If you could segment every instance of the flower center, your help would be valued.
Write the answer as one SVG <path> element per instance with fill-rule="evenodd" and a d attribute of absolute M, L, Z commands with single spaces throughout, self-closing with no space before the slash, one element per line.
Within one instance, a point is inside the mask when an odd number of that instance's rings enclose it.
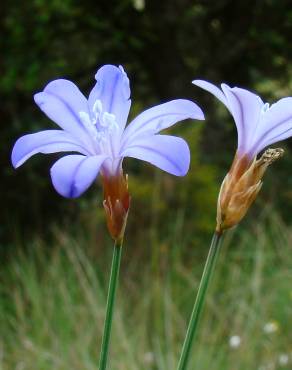
<path fill-rule="evenodd" d="M 79 112 L 79 116 L 81 121 L 88 132 L 95 142 L 97 142 L 101 151 L 109 153 L 110 147 L 110 138 L 113 132 L 118 130 L 119 128 L 114 114 L 107 112 L 103 110 L 102 102 L 98 98 L 94 104 L 92 110 L 89 114 L 83 111 Z"/>

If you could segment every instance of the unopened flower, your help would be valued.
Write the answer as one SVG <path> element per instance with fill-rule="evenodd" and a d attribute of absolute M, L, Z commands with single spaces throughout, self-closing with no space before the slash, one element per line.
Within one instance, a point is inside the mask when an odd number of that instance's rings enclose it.
<path fill-rule="evenodd" d="M 279 326 L 278 322 L 274 321 L 269 321 L 271 322 L 267 322 L 263 327 L 263 331 L 268 334 L 274 333 L 279 330 Z"/>
<path fill-rule="evenodd" d="M 12 151 L 12 162 L 15 167 L 20 167 L 28 158 L 37 153 L 74 152 L 80 153 L 67 155 L 58 160 L 51 168 L 51 176 L 53 184 L 58 193 L 65 197 L 72 198 L 79 197 L 93 182 L 100 172 L 104 190 L 104 207 L 106 211 L 108 227 L 112 236 L 117 239 L 122 237 L 130 202 L 127 177 L 123 175 L 122 164 L 124 157 L 132 157 L 146 161 L 173 175 L 182 176 L 186 174 L 189 167 L 190 155 L 187 143 L 182 138 L 166 135 L 158 135 L 160 131 L 170 127 L 179 121 L 190 118 L 203 120 L 204 116 L 200 108 L 193 102 L 186 100 L 174 100 L 151 108 L 141 113 L 126 127 L 127 120 L 131 104 L 129 81 L 123 68 L 110 65 L 105 65 L 98 70 L 95 77 L 96 83 L 87 100 L 74 83 L 64 79 L 60 79 L 50 82 L 43 91 L 34 96 L 35 101 L 43 112 L 61 128 L 26 135 L 17 140 Z"/>
<path fill-rule="evenodd" d="M 283 353 L 279 355 L 278 361 L 280 365 L 284 366 L 288 365 L 289 361 L 289 355 L 285 353 Z"/>
<path fill-rule="evenodd" d="M 241 342 L 241 337 L 237 335 L 234 335 L 230 337 L 229 340 L 229 344 L 231 348 L 238 348 L 240 346 Z"/>
<path fill-rule="evenodd" d="M 258 160 L 257 155 L 268 146 L 292 136 L 292 97 L 283 98 L 271 106 L 267 103 L 264 103 L 259 96 L 247 90 L 236 87 L 232 88 L 225 84 L 221 85 L 222 90 L 208 82 L 200 80 L 193 80 L 194 84 L 210 92 L 224 104 L 233 116 L 237 127 L 238 137 L 237 151 L 232 165 L 222 184 L 218 200 L 217 217 L 217 232 L 220 233 L 229 228 L 239 223 L 244 216 L 255 199 L 262 185 L 262 178 L 268 166 L 283 155 L 283 149 L 279 148 L 266 150 Z"/>

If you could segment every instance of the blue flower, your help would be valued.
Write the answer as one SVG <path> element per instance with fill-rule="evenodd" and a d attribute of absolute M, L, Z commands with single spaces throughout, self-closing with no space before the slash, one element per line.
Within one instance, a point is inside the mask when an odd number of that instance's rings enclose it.
<path fill-rule="evenodd" d="M 236 87 L 232 88 L 225 84 L 221 84 L 221 89 L 207 81 L 201 80 L 194 80 L 193 84 L 198 86 L 211 93 L 227 107 L 234 119 L 237 128 L 238 138 L 238 144 L 237 153 L 239 157 L 247 156 L 251 161 L 263 150 L 268 146 L 275 143 L 286 139 L 292 136 L 292 97 L 285 97 L 270 106 L 269 103 L 264 103 L 260 97 L 254 93 L 245 89 Z"/>
<path fill-rule="evenodd" d="M 58 160 L 51 168 L 51 176 L 53 184 L 58 193 L 65 197 L 72 198 L 80 196 L 93 182 L 99 173 L 106 177 L 115 177 L 122 169 L 122 162 L 124 157 L 132 157 L 146 161 L 173 175 L 182 176 L 186 174 L 189 167 L 190 155 L 188 146 L 184 140 L 178 137 L 157 134 L 162 130 L 167 128 L 182 120 L 189 118 L 203 120 L 204 116 L 200 108 L 193 102 L 186 100 L 174 100 L 151 108 L 140 114 L 126 127 L 127 120 L 131 104 L 129 80 L 123 68 L 110 65 L 105 65 L 98 70 L 95 77 L 96 83 L 87 100 L 74 83 L 64 79 L 54 80 L 45 87 L 44 91 L 36 94 L 34 100 L 43 112 L 61 128 L 43 131 L 26 135 L 18 139 L 14 146 L 12 153 L 12 163 L 15 168 L 19 167 L 29 158 L 36 153 L 75 152 L 80 154 L 69 154 Z"/>
<path fill-rule="evenodd" d="M 182 177 L 189 170 L 190 154 L 187 143 L 179 137 L 158 134 L 160 131 L 170 127 L 179 121 L 190 118 L 204 120 L 204 115 L 200 108 L 193 102 L 181 99 L 168 102 L 149 109 L 141 113 L 127 126 L 126 125 L 131 104 L 129 80 L 123 68 L 110 65 L 105 65 L 98 70 L 95 77 L 96 83 L 87 100 L 74 83 L 67 80 L 61 79 L 50 82 L 43 91 L 34 96 L 35 101 L 44 113 L 61 128 L 26 135 L 18 139 L 14 146 L 12 153 L 12 165 L 17 168 L 33 155 L 37 153 L 76 152 L 80 154 L 69 154 L 56 161 L 51 170 L 51 177 L 53 185 L 58 193 L 67 198 L 76 198 L 86 191 L 100 172 L 102 179 L 104 198 L 103 203 L 106 213 L 108 227 L 112 237 L 116 240 L 123 237 L 130 203 L 127 177 L 123 175 L 122 164 L 124 157 L 132 157 L 146 161 L 171 174 Z"/>
<path fill-rule="evenodd" d="M 233 117 L 236 125 L 238 138 L 237 149 L 232 165 L 221 186 L 217 207 L 217 223 L 216 232 L 221 233 L 225 230 L 238 224 L 245 215 L 257 196 L 262 186 L 262 178 L 269 165 L 282 156 L 284 152 L 282 148 L 269 148 L 257 159 L 259 153 L 269 146 L 292 136 L 292 97 L 283 98 L 270 106 L 268 103 L 264 103 L 259 96 L 245 89 L 236 87 L 232 88 L 225 84 L 221 84 L 221 89 L 209 82 L 202 80 L 194 80 L 193 84 L 202 88 L 212 94 L 225 105 Z"/>

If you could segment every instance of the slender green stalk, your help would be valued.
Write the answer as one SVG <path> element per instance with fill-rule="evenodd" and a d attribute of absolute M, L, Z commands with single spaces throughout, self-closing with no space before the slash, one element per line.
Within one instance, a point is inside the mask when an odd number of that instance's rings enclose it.
<path fill-rule="evenodd" d="M 219 253 L 220 247 L 221 234 L 215 232 L 211 243 L 209 252 L 200 283 L 197 295 L 189 323 L 181 354 L 177 370 L 186 370 L 191 350 L 192 344 L 198 325 L 201 313 L 204 305 L 205 298 L 208 287 L 216 262 Z"/>
<path fill-rule="evenodd" d="M 122 240 L 120 241 L 116 241 L 113 254 L 109 284 L 107 300 L 106 313 L 102 342 L 101 347 L 99 366 L 99 370 L 106 370 L 109 350 L 110 338 L 113 316 L 114 307 L 118 281 L 119 275 L 120 265 L 122 250 Z"/>

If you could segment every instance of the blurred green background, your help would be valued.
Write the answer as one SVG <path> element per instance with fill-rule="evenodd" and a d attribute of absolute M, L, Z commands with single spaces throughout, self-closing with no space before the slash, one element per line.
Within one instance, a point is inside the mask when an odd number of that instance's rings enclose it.
<path fill-rule="evenodd" d="M 215 1 L 167 0 L 121 0 L 117 1 L 29 0 L 22 2 L 15 0 L 3 0 L 0 5 L 1 51 L 0 67 L 1 165 L 0 194 L 1 198 L 0 247 L 1 260 L 0 287 L 1 292 L 0 315 L 1 332 L 0 353 L 0 369 L 96 369 L 104 305 L 104 299 L 111 250 L 102 208 L 102 193 L 99 185 L 93 186 L 82 198 L 75 200 L 62 199 L 54 190 L 49 179 L 49 168 L 59 155 L 36 156 L 16 171 L 10 165 L 10 153 L 15 140 L 22 134 L 55 127 L 33 102 L 33 94 L 42 90 L 48 81 L 61 77 L 71 79 L 87 94 L 93 86 L 95 72 L 103 63 L 122 64 L 130 77 L 133 103 L 131 117 L 151 106 L 175 98 L 188 98 L 198 103 L 206 114 L 206 122 L 187 121 L 169 131 L 186 138 L 191 148 L 192 158 L 190 173 L 184 178 L 175 178 L 141 162 L 125 159 L 124 167 L 129 176 L 132 205 L 127 228 L 121 294 L 121 307 L 117 314 L 115 335 L 122 333 L 122 343 L 115 339 L 113 370 L 148 369 L 174 369 L 183 334 L 214 226 L 218 190 L 232 160 L 236 146 L 236 132 L 234 122 L 224 107 L 210 95 L 191 84 L 192 79 L 201 78 L 217 83 L 224 82 L 254 90 L 268 103 L 292 94 L 292 0 L 219 0 Z M 203 325 L 204 329 L 194 356 L 191 369 L 266 369 L 291 368 L 291 334 L 286 325 L 291 315 L 291 274 L 292 170 L 291 162 L 292 139 L 282 144 L 286 151 L 285 156 L 268 170 L 260 196 L 239 229 L 232 231 L 224 249 L 225 266 L 221 258 L 218 276 L 207 310 L 209 315 Z M 278 323 L 274 338 L 262 338 L 262 327 L 269 321 Z M 235 334 L 243 337 L 237 352 L 228 345 L 228 338 Z M 281 354 L 289 357 L 288 364 L 280 361 Z M 89 329 L 94 319 L 98 327 Z M 128 328 L 124 329 L 125 317 Z"/>

